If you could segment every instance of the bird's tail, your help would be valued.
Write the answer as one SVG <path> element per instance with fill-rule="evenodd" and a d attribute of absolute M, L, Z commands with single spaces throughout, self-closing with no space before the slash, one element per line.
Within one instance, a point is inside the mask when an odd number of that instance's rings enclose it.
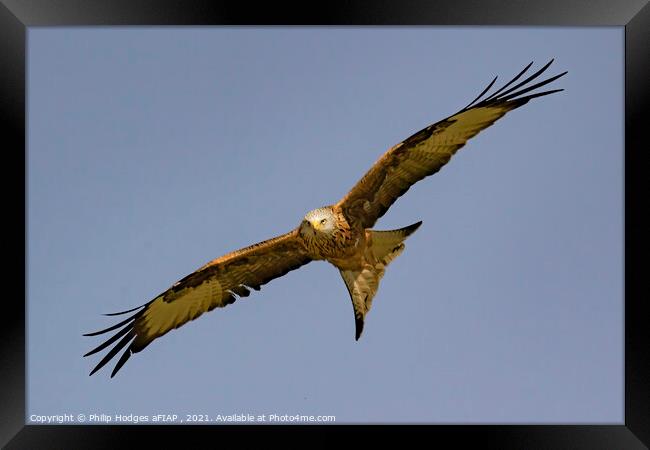
<path fill-rule="evenodd" d="M 365 318 L 371 307 L 373 299 L 379 287 L 379 283 L 384 274 L 386 266 L 404 250 L 404 240 L 420 226 L 422 222 L 418 222 L 400 229 L 385 231 L 366 230 L 369 246 L 367 251 L 371 254 L 366 253 L 364 266 L 358 270 L 339 270 L 345 283 L 352 301 L 355 318 L 355 340 L 359 339 L 363 330 Z"/>
<path fill-rule="evenodd" d="M 384 266 L 388 265 L 391 261 L 399 255 L 404 248 L 403 241 L 414 232 L 418 229 L 422 222 L 420 221 L 406 227 L 394 230 L 383 231 L 369 230 L 371 241 L 371 250 L 378 261 L 382 262 Z"/>

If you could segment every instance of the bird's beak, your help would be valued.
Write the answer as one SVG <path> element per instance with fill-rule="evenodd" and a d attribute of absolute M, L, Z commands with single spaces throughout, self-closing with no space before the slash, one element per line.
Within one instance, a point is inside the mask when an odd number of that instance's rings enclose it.
<path fill-rule="evenodd" d="M 320 222 L 318 221 L 310 221 L 311 226 L 316 230 L 320 230 Z"/>

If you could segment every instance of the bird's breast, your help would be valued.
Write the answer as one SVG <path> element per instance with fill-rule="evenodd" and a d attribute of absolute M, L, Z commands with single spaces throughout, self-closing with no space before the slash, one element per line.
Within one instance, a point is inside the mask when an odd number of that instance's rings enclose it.
<path fill-rule="evenodd" d="M 326 260 L 342 270 L 354 270 L 363 266 L 363 261 L 366 247 L 366 243 L 363 235 L 358 235 L 354 234 L 336 241 L 332 243 L 331 250 L 324 255 Z"/>
<path fill-rule="evenodd" d="M 314 259 L 346 258 L 357 252 L 359 248 L 363 248 L 363 236 L 349 233 L 336 232 L 331 235 L 319 233 L 305 233 L 302 237 L 304 244 L 310 255 Z"/>

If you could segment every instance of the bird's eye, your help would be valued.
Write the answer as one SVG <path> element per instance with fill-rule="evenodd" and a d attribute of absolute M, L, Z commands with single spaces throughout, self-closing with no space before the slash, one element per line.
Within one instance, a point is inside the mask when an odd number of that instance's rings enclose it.
<path fill-rule="evenodd" d="M 320 224 L 325 224 L 327 220 L 326 219 L 322 219 L 320 222 Z"/>

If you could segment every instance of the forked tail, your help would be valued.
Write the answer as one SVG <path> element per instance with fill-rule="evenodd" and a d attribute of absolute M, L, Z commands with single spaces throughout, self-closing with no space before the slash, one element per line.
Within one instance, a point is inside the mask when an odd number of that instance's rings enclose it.
<path fill-rule="evenodd" d="M 368 248 L 364 257 L 364 267 L 360 270 L 341 270 L 340 272 L 351 298 L 355 316 L 356 340 L 360 338 L 364 325 L 365 316 L 371 308 L 372 301 L 379 287 L 379 283 L 385 272 L 385 268 L 405 249 L 404 240 L 414 232 L 421 225 L 421 221 L 400 229 L 385 231 L 366 230 L 366 237 L 368 244 Z"/>

